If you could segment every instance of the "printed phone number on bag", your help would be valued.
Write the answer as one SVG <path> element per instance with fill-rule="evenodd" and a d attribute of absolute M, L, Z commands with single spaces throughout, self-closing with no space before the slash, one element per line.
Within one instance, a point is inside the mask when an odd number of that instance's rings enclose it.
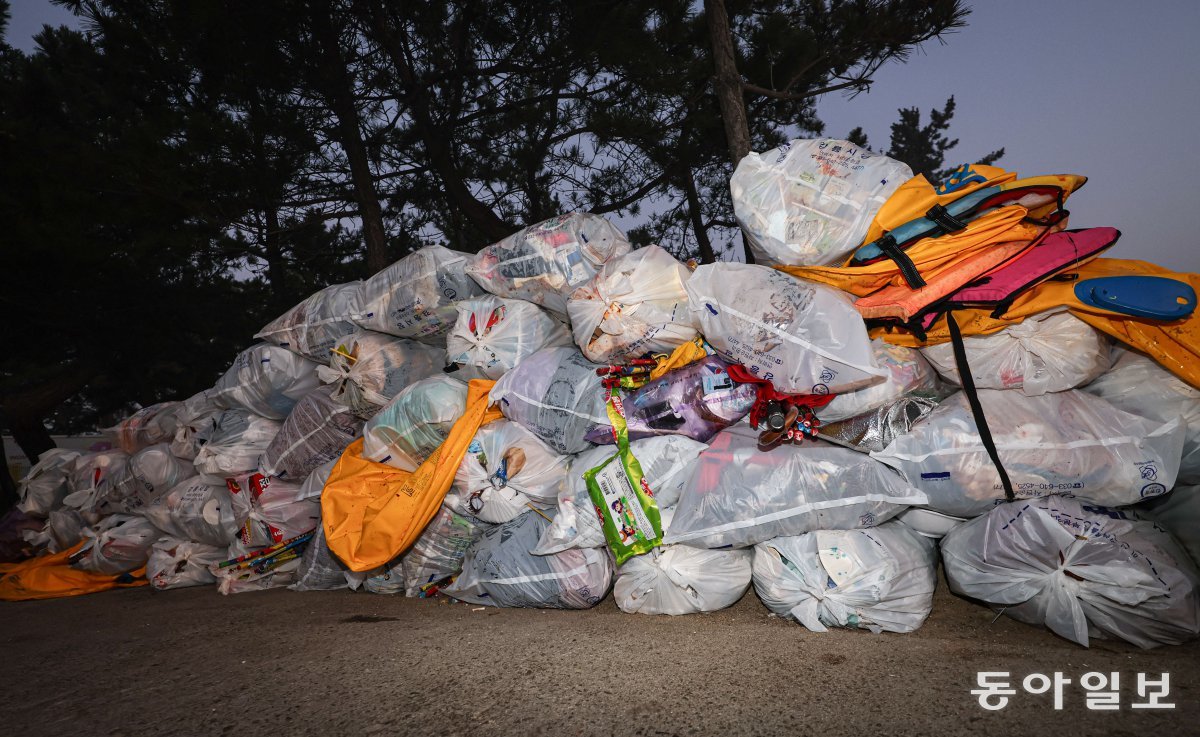
<path fill-rule="evenodd" d="M 1081 675 L 1077 683 L 1085 692 L 1086 709 L 1091 710 L 1120 710 L 1121 672 L 1089 672 Z M 999 711 L 1007 706 L 1011 697 L 1017 695 L 1017 689 L 1011 685 L 1009 672 L 978 672 L 976 676 L 977 688 L 970 691 L 984 710 Z M 1150 680 L 1150 675 L 1138 672 L 1136 676 L 1136 688 L 1139 700 L 1131 704 L 1132 709 L 1175 709 L 1175 703 L 1165 701 L 1170 692 L 1170 673 L 1160 673 L 1157 680 Z M 1050 675 L 1035 673 L 1027 674 L 1020 682 L 1021 688 L 1028 694 L 1041 695 L 1053 690 L 1053 709 L 1062 711 L 1064 700 L 1064 687 L 1074 682 L 1059 671 Z"/>

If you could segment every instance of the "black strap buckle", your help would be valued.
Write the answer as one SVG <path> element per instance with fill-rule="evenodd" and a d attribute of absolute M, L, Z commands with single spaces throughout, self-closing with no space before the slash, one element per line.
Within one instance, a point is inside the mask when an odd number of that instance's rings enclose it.
<path fill-rule="evenodd" d="M 926 212 L 925 217 L 933 222 L 946 234 L 954 233 L 962 230 L 967 227 L 968 223 L 954 216 L 942 205 L 936 204 Z"/>
<path fill-rule="evenodd" d="M 913 289 L 917 289 L 926 286 L 926 283 L 912 260 L 898 245 L 894 237 L 889 233 L 878 239 L 875 243 L 882 253 L 895 263 L 908 286 Z"/>

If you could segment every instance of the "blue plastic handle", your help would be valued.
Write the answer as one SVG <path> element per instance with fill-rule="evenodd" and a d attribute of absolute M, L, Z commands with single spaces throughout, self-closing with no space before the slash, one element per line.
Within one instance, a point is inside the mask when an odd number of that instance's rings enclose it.
<path fill-rule="evenodd" d="M 897 243 L 904 243 L 916 238 L 942 232 L 939 226 L 927 217 L 920 217 L 903 224 L 889 232 Z M 993 196 L 1002 191 L 1000 185 L 981 189 L 957 199 L 945 207 L 948 213 L 954 216 L 962 215 L 976 206 L 985 199 Z M 859 248 L 852 257 L 852 263 L 859 264 L 879 257 L 883 254 L 875 241 Z"/>
<path fill-rule="evenodd" d="M 1196 308 L 1197 296 L 1194 289 L 1187 283 L 1165 277 L 1153 276 L 1129 275 L 1086 279 L 1077 283 L 1074 287 L 1075 296 L 1084 304 L 1126 315 L 1163 321 L 1173 321 L 1190 316 Z"/>

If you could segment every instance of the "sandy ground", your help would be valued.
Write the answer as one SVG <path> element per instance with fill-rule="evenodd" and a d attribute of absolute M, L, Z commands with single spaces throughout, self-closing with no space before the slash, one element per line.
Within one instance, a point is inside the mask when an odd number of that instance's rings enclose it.
<path fill-rule="evenodd" d="M 234 734 L 407 735 L 806 735 L 1151 735 L 1200 734 L 1200 642 L 1148 651 L 1112 642 L 1096 642 L 1088 650 L 956 598 L 941 585 L 928 623 L 918 633 L 873 635 L 860 630 L 816 634 L 770 615 L 751 591 L 738 605 L 718 613 L 674 618 L 623 614 L 610 598 L 591 611 L 501 610 L 344 591 L 299 593 L 278 590 L 221 597 L 211 587 L 156 593 L 145 589 L 118 591 L 67 600 L 0 605 L 0 679 L 6 685 L 0 720 L 7 735 L 227 735 Z M 1003 711 L 984 712 L 971 694 L 977 671 L 1012 672 L 1015 682 L 1031 673 L 1061 672 L 1074 682 L 1065 689 L 1063 711 L 1054 711 L 1050 696 L 1018 693 Z M 1078 679 L 1090 670 L 1121 673 L 1121 709 L 1116 712 L 1087 711 Z M 1171 711 L 1134 710 L 1137 673 L 1171 673 Z"/>

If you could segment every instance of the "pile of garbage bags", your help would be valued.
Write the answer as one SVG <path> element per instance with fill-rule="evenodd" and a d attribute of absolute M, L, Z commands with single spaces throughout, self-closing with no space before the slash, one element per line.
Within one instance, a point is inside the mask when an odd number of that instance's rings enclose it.
<path fill-rule="evenodd" d="M 1089 271 L 1119 276 L 1122 262 L 1093 258 L 1120 235 L 1110 229 L 1067 231 L 1062 203 L 1083 181 L 1068 174 L 1024 180 L 995 167 L 967 167 L 936 187 L 898 162 L 842 141 L 817 138 L 746 157 L 730 182 L 735 214 L 757 263 L 685 264 L 655 244 L 636 249 L 615 225 L 596 215 L 570 212 L 471 253 L 427 246 L 365 280 L 323 288 L 263 328 L 214 386 L 182 401 L 151 404 L 110 429 L 111 449 L 84 454 L 54 449 L 43 455 L 20 484 L 21 539 L 33 553 L 74 549 L 72 566 L 97 573 L 145 576 L 156 590 L 213 584 L 224 594 L 286 586 L 295 591 L 350 589 L 407 597 L 446 597 L 483 606 L 585 609 L 609 597 L 625 613 L 685 615 L 731 607 L 752 589 L 770 612 L 817 633 L 833 627 L 912 633 L 930 616 L 940 564 L 951 591 L 1082 644 L 1113 637 L 1146 647 L 1183 642 L 1200 634 L 1200 392 L 1195 367 L 1142 308 L 1136 329 L 1120 322 L 1120 310 L 1090 307 L 1063 291 Z M 427 493 L 433 504 L 411 520 L 412 539 L 363 566 L 344 553 L 346 488 L 366 499 Z M 1189 336 L 1190 310 L 1161 318 L 1174 336 Z M 461 434 L 473 400 L 481 395 L 492 412 Z M 353 488 L 353 468 L 379 469 L 371 488 Z M 429 478 L 453 477 L 430 496 Z"/>

